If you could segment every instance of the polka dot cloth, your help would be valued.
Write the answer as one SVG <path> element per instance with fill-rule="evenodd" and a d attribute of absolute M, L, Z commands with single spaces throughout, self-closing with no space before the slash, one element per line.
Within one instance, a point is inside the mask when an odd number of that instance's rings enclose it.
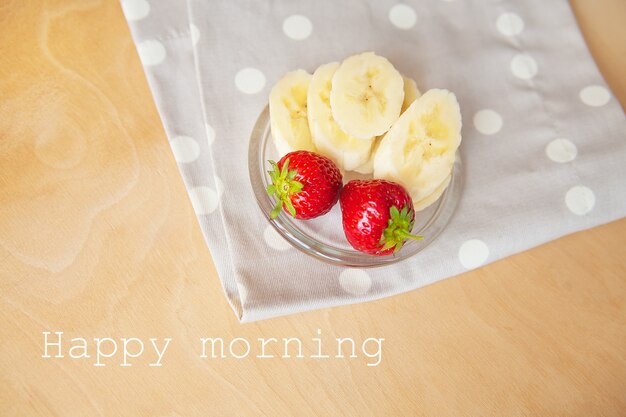
<path fill-rule="evenodd" d="M 502 117 L 496 111 L 489 109 L 484 109 L 479 111 L 474 115 L 473 122 L 475 128 L 481 133 L 485 135 L 492 135 L 497 133 L 501 130 L 503 123 Z"/>
<path fill-rule="evenodd" d="M 216 183 L 216 189 L 219 197 L 221 197 L 224 191 L 224 185 L 221 179 L 221 178 L 216 176 L 214 179 Z"/>
<path fill-rule="evenodd" d="M 200 33 L 198 28 L 196 25 L 192 24 L 190 24 L 190 34 L 192 41 L 192 42 L 195 46 L 198 42 L 200 37 Z"/>
<path fill-rule="evenodd" d="M 546 154 L 552 161 L 560 163 L 564 163 L 573 161 L 577 155 L 577 149 L 575 145 L 571 141 L 567 139 L 560 138 L 552 141 L 547 145 L 546 150 Z"/>
<path fill-rule="evenodd" d="M 138 44 L 137 47 L 138 53 L 143 65 L 146 66 L 153 66 L 159 64 L 164 61 L 166 55 L 166 51 L 163 45 L 159 41 L 153 40 L 147 40 Z"/>
<path fill-rule="evenodd" d="M 411 7 L 405 4 L 397 4 L 390 9 L 389 14 L 389 20 L 395 27 L 399 29 L 406 30 L 411 28 L 415 26 L 417 20 L 417 16 L 415 10 Z"/>
<path fill-rule="evenodd" d="M 581 90 L 579 95 L 582 102 L 588 106 L 597 107 L 604 106 L 609 102 L 610 98 L 610 93 L 605 87 L 597 85 L 594 85 L 585 87 Z"/>
<path fill-rule="evenodd" d="M 239 71 L 238 71 L 235 77 L 235 85 L 239 91 L 245 94 L 255 94 L 261 91 L 264 87 L 266 82 L 264 74 L 259 70 L 255 68 L 245 68 Z"/>
<path fill-rule="evenodd" d="M 207 123 L 205 123 L 205 127 L 207 138 L 210 147 L 214 142 L 215 140 L 215 135 L 216 135 L 215 131 L 213 127 Z"/>
<path fill-rule="evenodd" d="M 241 302 L 241 303 L 245 303 L 248 297 L 248 291 L 247 287 L 239 282 L 236 283 L 236 284 L 238 291 L 239 298 Z"/>
<path fill-rule="evenodd" d="M 300 15 L 292 15 L 285 19 L 283 23 L 282 29 L 286 36 L 294 40 L 303 40 L 307 38 L 311 35 L 313 28 L 311 21 L 307 17 Z"/>
<path fill-rule="evenodd" d="M 149 14 L 150 10 L 150 6 L 147 0 L 124 0 L 120 2 L 124 14 L 127 20 L 131 21 L 135 21 L 140 20 L 144 18 Z"/>
<path fill-rule="evenodd" d="M 191 202 L 195 212 L 199 215 L 207 215 L 213 213 L 217 209 L 219 201 L 219 194 L 213 189 L 207 186 L 197 186 L 199 187 L 194 187 L 188 190 Z"/>
<path fill-rule="evenodd" d="M 507 12 L 500 14 L 497 20 L 496 25 L 498 30 L 502 35 L 509 36 L 514 36 L 518 35 L 522 32 L 524 27 L 524 23 L 522 19 L 518 14 Z"/>
<path fill-rule="evenodd" d="M 279 251 L 284 251 L 291 248 L 291 244 L 282 237 L 271 225 L 267 225 L 264 230 L 263 236 L 266 243 L 272 248 Z"/>
<path fill-rule="evenodd" d="M 615 164 L 609 153 L 623 151 L 615 126 L 624 116 L 599 75 L 571 16 L 562 14 L 563 3 L 532 0 L 521 2 L 487 1 L 477 10 L 458 0 L 414 1 L 333 3 L 336 19 L 323 19 L 313 3 L 276 2 L 255 14 L 239 2 L 183 2 L 174 14 L 175 0 L 121 0 L 121 7 L 132 28 L 138 52 L 169 136 L 171 149 L 185 181 L 193 209 L 203 219 L 200 223 L 232 302 L 243 320 L 252 321 L 282 312 L 295 312 L 311 306 L 389 295 L 479 267 L 511 253 L 602 222 L 626 210 L 615 206 L 616 197 L 605 198 L 615 185 L 617 173 L 626 178 L 625 164 Z M 443 235 L 414 258 L 381 268 L 363 269 L 323 264 L 302 254 L 265 221 L 249 191 L 250 183 L 245 163 L 252 126 L 266 104 L 271 82 L 286 72 L 301 67 L 311 72 L 318 65 L 345 57 L 351 51 L 366 51 L 387 44 L 395 46 L 388 54 L 379 49 L 424 91 L 434 87 L 449 88 L 458 96 L 464 118 L 462 154 L 463 192 L 460 204 Z M 594 157 L 602 169 L 616 174 L 598 180 L 592 176 Z M 227 32 L 217 49 L 209 37 Z M 178 51 L 178 35 L 194 46 Z M 318 221 L 337 221 L 337 209 Z M 310 51 L 323 50 L 327 59 L 316 60 Z M 426 39 L 428 43 L 416 53 L 414 47 Z M 289 279 L 296 268 L 299 274 L 297 282 Z M 186 98 L 172 104 L 172 97 Z M 463 67 L 461 76 L 452 69 Z M 536 42 L 543 32 L 545 42 Z M 236 164 L 234 155 L 244 156 Z"/>
<path fill-rule="evenodd" d="M 460 247 L 458 254 L 459 262 L 467 269 L 473 269 L 478 267 L 485 263 L 485 262 L 489 256 L 489 249 L 483 240 L 476 239 L 472 239 L 464 242 Z"/>
<path fill-rule="evenodd" d="M 574 186 L 568 190 L 565 196 L 565 202 L 568 209 L 573 213 L 580 216 L 587 214 L 594 208 L 596 200 L 595 195 L 592 190 L 585 186 Z"/>
<path fill-rule="evenodd" d="M 178 163 L 189 163 L 195 161 L 198 157 L 200 153 L 200 149 L 199 145 L 196 140 L 190 137 L 184 136 L 177 136 L 172 139 L 170 143 L 175 158 Z"/>
<path fill-rule="evenodd" d="M 535 77 L 538 71 L 538 67 L 536 61 L 531 56 L 524 54 L 516 54 L 512 59 L 510 65 L 510 69 L 514 76 L 523 80 L 529 80 Z"/>
<path fill-rule="evenodd" d="M 361 269 L 346 269 L 341 272 L 339 276 L 340 287 L 346 292 L 353 295 L 364 295 L 369 291 L 372 285 L 372 280 L 369 274 L 365 271 Z"/>

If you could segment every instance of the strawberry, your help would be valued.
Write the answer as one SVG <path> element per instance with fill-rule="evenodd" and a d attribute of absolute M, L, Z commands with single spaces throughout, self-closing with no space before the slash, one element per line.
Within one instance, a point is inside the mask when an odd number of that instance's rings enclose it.
<path fill-rule="evenodd" d="M 344 186 L 340 199 L 343 227 L 346 238 L 355 249 L 370 254 L 380 256 L 387 255 L 399 251 L 406 239 L 421 240 L 422 236 L 416 236 L 411 234 L 414 221 L 414 210 L 412 201 L 406 190 L 399 184 L 387 180 L 376 179 L 372 180 L 353 180 Z"/>
<path fill-rule="evenodd" d="M 311 219 L 322 215 L 328 212 L 338 200 L 342 184 L 342 175 L 336 165 L 329 159 L 321 155 L 307 151 L 294 151 L 283 156 L 277 163 L 269 161 L 273 169 L 269 173 L 272 183 L 267 186 L 267 193 L 271 196 L 275 196 L 277 201 L 276 205 L 269 216 L 275 219 L 283 208 L 295 218 L 300 219 Z"/>

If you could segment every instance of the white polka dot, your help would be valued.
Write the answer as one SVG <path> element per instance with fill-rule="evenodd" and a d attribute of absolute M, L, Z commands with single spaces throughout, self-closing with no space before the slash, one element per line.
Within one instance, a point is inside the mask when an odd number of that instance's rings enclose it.
<path fill-rule="evenodd" d="M 588 213 L 593 209 L 596 200 L 593 191 L 587 187 L 583 186 L 574 186 L 567 191 L 565 198 L 566 205 L 571 212 L 577 215 L 584 215 Z"/>
<path fill-rule="evenodd" d="M 346 269 L 340 273 L 339 280 L 340 284 L 344 291 L 350 294 L 357 295 L 362 295 L 368 292 L 372 284 L 372 280 L 368 273 L 360 269 Z"/>
<path fill-rule="evenodd" d="M 532 79 L 536 75 L 538 71 L 538 67 L 536 62 L 531 56 L 523 54 L 518 54 L 513 57 L 510 64 L 510 68 L 514 76 L 521 79 L 526 80 Z"/>
<path fill-rule="evenodd" d="M 195 24 L 191 23 L 190 24 L 190 34 L 192 41 L 193 45 L 196 45 L 198 42 L 200 37 L 200 33 L 198 28 Z"/>
<path fill-rule="evenodd" d="M 146 66 L 150 66 L 155 65 L 161 63 L 165 59 L 166 55 L 166 51 L 163 45 L 159 41 L 153 40 L 148 40 L 146 41 L 140 42 L 137 46 L 138 53 L 143 65 Z"/>
<path fill-rule="evenodd" d="M 122 0 L 121 5 L 123 12 L 125 16 L 128 21 L 134 21 L 139 20 L 147 16 L 150 11 L 150 7 L 149 3 L 145 0 Z"/>
<path fill-rule="evenodd" d="M 215 131 L 213 127 L 207 123 L 208 124 L 205 124 L 206 133 L 209 146 L 210 146 L 214 143 L 215 139 Z"/>
<path fill-rule="evenodd" d="M 291 247 L 290 243 L 286 240 L 269 224 L 265 229 L 263 234 L 265 242 L 272 248 L 276 250 L 283 251 L 288 249 Z"/>
<path fill-rule="evenodd" d="M 215 175 L 216 189 L 217 191 L 219 196 L 221 197 L 224 191 L 224 185 L 220 177 L 216 176 Z"/>
<path fill-rule="evenodd" d="M 487 259 L 489 255 L 489 250 L 486 244 L 482 240 L 476 239 L 472 239 L 464 242 L 461 246 L 458 254 L 461 264 L 467 269 L 473 269 L 483 264 Z"/>
<path fill-rule="evenodd" d="M 179 163 L 188 163 L 193 161 L 197 159 L 200 153 L 200 149 L 199 145 L 193 138 L 185 136 L 178 136 L 169 141 L 176 160 Z"/>
<path fill-rule="evenodd" d="M 577 149 L 574 143 L 567 139 L 560 138 L 552 141 L 548 144 L 545 151 L 547 156 L 554 162 L 563 163 L 569 162 L 575 159 L 577 155 Z"/>
<path fill-rule="evenodd" d="M 599 85 L 591 85 L 593 86 L 588 86 L 582 89 L 579 94 L 581 101 L 585 104 L 590 106 L 597 107 L 602 106 L 608 103 L 610 99 L 610 93 L 607 88 Z"/>
<path fill-rule="evenodd" d="M 404 29 L 404 30 L 412 28 L 416 24 L 417 16 L 415 10 L 411 7 L 405 4 L 397 4 L 391 8 L 388 15 L 389 19 L 393 25 L 400 29 Z"/>
<path fill-rule="evenodd" d="M 524 26 L 524 22 L 518 14 L 509 12 L 501 13 L 496 22 L 497 29 L 502 35 L 509 36 L 514 36 L 520 34 L 523 30 Z"/>
<path fill-rule="evenodd" d="M 254 94 L 260 92 L 264 88 L 266 80 L 264 74 L 259 70 L 255 68 L 244 68 L 237 73 L 235 77 L 235 82 L 237 89 L 243 93 L 248 94 Z"/>
<path fill-rule="evenodd" d="M 493 110 L 489 109 L 484 109 L 479 111 L 474 115 L 473 122 L 476 129 L 480 132 L 486 135 L 491 135 L 496 133 L 500 131 L 502 127 L 503 123 L 502 117 L 498 113 Z"/>
<path fill-rule="evenodd" d="M 294 40 L 303 40 L 307 38 L 311 35 L 313 28 L 311 21 L 307 17 L 300 15 L 293 15 L 286 18 L 283 22 L 282 29 L 286 36 Z"/>
<path fill-rule="evenodd" d="M 190 199 L 195 212 L 199 215 L 205 215 L 213 213 L 217 208 L 219 201 L 219 196 L 217 192 L 211 188 L 206 186 L 198 186 L 190 189 L 189 192 Z"/>

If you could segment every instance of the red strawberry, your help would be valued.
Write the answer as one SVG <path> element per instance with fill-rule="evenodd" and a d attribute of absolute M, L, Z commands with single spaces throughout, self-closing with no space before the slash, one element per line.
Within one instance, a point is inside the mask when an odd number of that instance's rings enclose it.
<path fill-rule="evenodd" d="M 344 232 L 348 241 L 355 249 L 370 254 L 380 256 L 387 255 L 399 251 L 406 239 L 419 240 L 423 237 L 410 234 L 414 221 L 414 210 L 412 201 L 406 190 L 399 184 L 385 180 L 376 179 L 372 180 L 354 180 L 345 185 L 341 193 L 340 200 Z"/>
<path fill-rule="evenodd" d="M 269 172 L 273 184 L 268 185 L 267 191 L 270 196 L 276 196 L 277 203 L 270 215 L 272 219 L 278 217 L 282 207 L 296 219 L 311 219 L 322 215 L 328 212 L 338 200 L 342 184 L 342 175 L 336 165 L 329 159 L 321 155 L 307 151 L 294 151 L 283 156 L 277 164 L 273 161 L 269 161 L 273 168 Z"/>

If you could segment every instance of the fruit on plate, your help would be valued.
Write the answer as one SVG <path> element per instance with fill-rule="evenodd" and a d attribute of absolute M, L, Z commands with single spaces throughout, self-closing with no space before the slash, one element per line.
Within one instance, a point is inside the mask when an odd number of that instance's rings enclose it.
<path fill-rule="evenodd" d="M 312 142 L 307 117 L 307 95 L 312 75 L 303 70 L 297 70 L 288 73 L 277 82 L 272 89 L 269 96 L 269 107 L 271 131 L 275 146 L 280 156 L 295 150 L 305 150 L 314 151 L 315 147 Z"/>
<path fill-rule="evenodd" d="M 349 57 L 343 61 L 333 76 L 330 100 L 333 117 L 343 131 L 356 138 L 368 139 L 381 135 L 386 132 L 399 117 L 404 97 L 404 84 L 402 76 L 387 59 L 370 52 L 366 52 Z"/>
<path fill-rule="evenodd" d="M 275 84 L 270 93 L 269 108 L 272 137 L 278 153 L 278 163 L 269 160 L 271 183 L 266 190 L 276 203 L 269 216 L 275 219 L 283 210 L 298 219 L 311 219 L 327 213 L 339 199 L 341 207 L 343 227 L 347 239 L 355 249 L 373 255 L 387 255 L 399 250 L 407 239 L 422 239 L 411 233 L 416 213 L 427 208 L 440 198 L 450 184 L 457 151 L 461 141 L 461 115 L 456 96 L 448 90 L 434 89 L 421 93 L 413 79 L 400 74 L 388 60 L 369 51 L 348 57 L 341 62 L 333 62 L 319 66 L 312 75 L 303 70 L 289 72 Z M 351 180 L 342 190 L 342 173 L 354 171 L 374 179 Z"/>
<path fill-rule="evenodd" d="M 374 157 L 373 176 L 396 182 L 404 186 L 411 196 L 414 205 L 420 210 L 434 202 L 447 186 L 455 160 L 455 155 L 461 141 L 461 114 L 455 95 L 448 90 L 432 89 L 423 94 L 420 98 L 413 102 L 386 134 L 377 149 Z"/>
<path fill-rule="evenodd" d="M 272 219 L 276 218 L 283 209 L 296 219 L 311 219 L 327 213 L 337 203 L 342 185 L 342 176 L 340 170 L 330 159 L 313 152 L 300 150 L 286 154 L 277 163 L 269 161 L 272 168 L 269 172 L 271 184 L 267 186 L 267 193 L 276 198 L 276 204 L 270 215 Z"/>
<path fill-rule="evenodd" d="M 400 185 L 390 181 L 376 179 L 372 180 L 352 180 L 345 185 L 341 193 L 340 200 L 343 227 L 346 238 L 355 249 L 370 254 L 380 256 L 387 255 L 399 251 L 407 239 L 421 240 L 422 237 L 411 234 L 414 221 L 414 211 L 411 198 L 405 189 Z"/>
<path fill-rule="evenodd" d="M 330 158 L 341 170 L 350 171 L 363 164 L 369 159 L 374 138 L 360 139 L 351 136 L 343 132 L 332 116 L 330 101 L 330 95 L 333 76 L 341 64 L 334 62 L 320 66 L 314 73 L 309 86 L 307 102 L 308 106 L 308 122 L 313 143 L 319 153 Z"/>

